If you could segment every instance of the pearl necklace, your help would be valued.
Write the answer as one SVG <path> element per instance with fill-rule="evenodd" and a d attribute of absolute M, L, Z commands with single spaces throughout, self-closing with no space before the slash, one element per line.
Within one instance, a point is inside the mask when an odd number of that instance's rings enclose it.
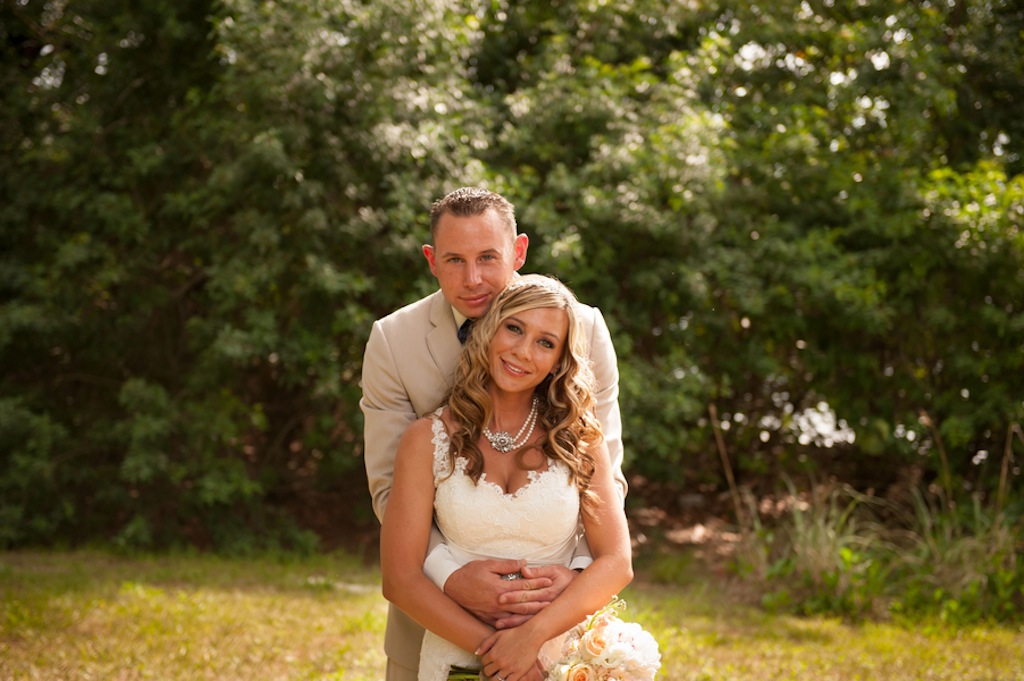
<path fill-rule="evenodd" d="M 509 433 L 504 431 L 493 433 L 487 427 L 483 428 L 483 433 L 493 449 L 501 453 L 508 453 L 522 446 L 528 441 L 534 430 L 538 414 L 538 399 L 534 396 L 532 402 L 531 410 L 519 431 L 514 437 Z"/>

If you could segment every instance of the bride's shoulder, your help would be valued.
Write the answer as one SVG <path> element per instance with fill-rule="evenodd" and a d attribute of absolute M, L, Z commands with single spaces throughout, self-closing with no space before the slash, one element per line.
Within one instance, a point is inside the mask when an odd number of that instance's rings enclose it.
<path fill-rule="evenodd" d="M 450 424 L 446 410 L 439 409 L 432 413 L 414 420 L 407 428 L 403 436 L 404 439 L 413 443 L 430 443 L 440 436 L 446 435 L 450 430 Z"/>
<path fill-rule="evenodd" d="M 408 447 L 421 447 L 425 444 L 429 444 L 433 437 L 433 426 L 434 418 L 430 416 L 426 416 L 417 419 L 410 423 L 404 432 L 402 438 L 402 442 Z"/>

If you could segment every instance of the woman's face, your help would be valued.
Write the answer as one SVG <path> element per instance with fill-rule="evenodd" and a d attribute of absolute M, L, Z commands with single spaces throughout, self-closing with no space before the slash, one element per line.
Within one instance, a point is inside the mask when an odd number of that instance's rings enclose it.
<path fill-rule="evenodd" d="M 495 386 L 500 390 L 508 392 L 532 392 L 556 367 L 562 358 L 567 339 L 569 321 L 566 310 L 558 308 L 536 308 L 517 312 L 503 320 L 491 340 L 489 348 L 490 372 Z"/>

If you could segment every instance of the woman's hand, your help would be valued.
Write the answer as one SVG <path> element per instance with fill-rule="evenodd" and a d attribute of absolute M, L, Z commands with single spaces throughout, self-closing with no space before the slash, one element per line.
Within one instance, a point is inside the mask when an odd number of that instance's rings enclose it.
<path fill-rule="evenodd" d="M 451 574 L 444 585 L 444 593 L 491 627 L 503 622 L 498 628 L 513 626 L 523 623 L 546 606 L 551 599 L 549 595 L 554 579 L 548 574 L 555 575 L 554 571 L 545 570 L 526 581 L 502 579 L 504 575 L 524 570 L 529 571 L 525 566 L 525 561 L 507 560 L 475 560 L 466 564 Z M 508 597 L 511 592 L 516 597 Z"/>
<path fill-rule="evenodd" d="M 486 638 L 476 652 L 481 658 L 484 673 L 493 679 L 507 681 L 544 681 L 544 671 L 538 660 L 538 655 L 543 641 L 537 642 L 524 626 L 517 628 L 499 631 Z"/>
<path fill-rule="evenodd" d="M 515 614 L 500 618 L 491 624 L 497 629 L 509 629 L 522 625 L 557 598 L 573 580 L 578 573 L 562 565 L 554 564 L 536 567 L 521 567 L 521 578 L 510 583 L 519 588 L 502 594 L 498 599 L 499 604 L 510 609 L 532 605 L 536 610 L 525 614 L 517 610 Z"/>

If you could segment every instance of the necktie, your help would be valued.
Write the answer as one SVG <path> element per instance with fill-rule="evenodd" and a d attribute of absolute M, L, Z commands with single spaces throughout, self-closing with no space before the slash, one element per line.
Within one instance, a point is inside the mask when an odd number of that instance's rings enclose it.
<path fill-rule="evenodd" d="M 460 326 L 458 329 L 457 334 L 458 339 L 461 344 L 464 344 L 469 335 L 474 321 L 470 319 L 466 319 Z"/>

